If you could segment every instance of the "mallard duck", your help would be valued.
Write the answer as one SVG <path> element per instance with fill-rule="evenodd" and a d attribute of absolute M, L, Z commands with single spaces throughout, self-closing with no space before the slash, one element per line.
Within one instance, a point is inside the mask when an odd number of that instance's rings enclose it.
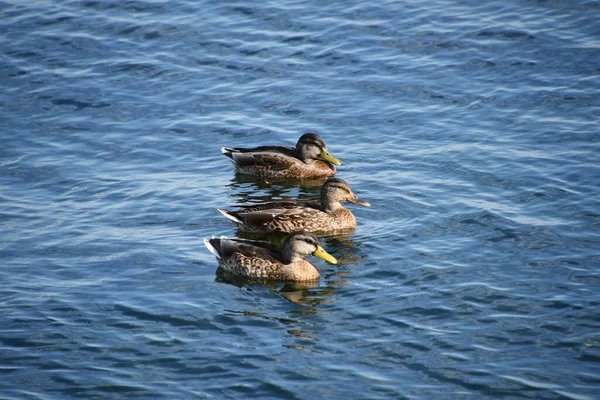
<path fill-rule="evenodd" d="M 337 260 L 321 247 L 317 238 L 312 232 L 297 232 L 290 235 L 281 246 L 274 243 L 263 241 L 223 237 L 219 238 L 215 237 L 204 240 L 205 245 L 217 258 L 221 267 L 226 271 L 251 279 L 258 279 L 288 281 L 313 281 L 319 279 L 320 274 L 314 266 L 303 258 L 309 255 L 314 255 L 336 265 Z"/>
<path fill-rule="evenodd" d="M 342 165 L 341 161 L 330 154 L 323 139 L 315 133 L 306 133 L 300 137 L 295 147 L 281 146 L 263 146 L 252 148 L 230 148 L 224 147 L 220 150 L 232 160 L 239 173 L 272 178 L 312 178 L 333 176 L 336 172 L 334 165 Z"/>
<path fill-rule="evenodd" d="M 371 206 L 368 202 L 358 199 L 346 181 L 336 178 L 330 178 L 323 185 L 321 191 L 321 204 L 290 201 L 271 202 L 257 205 L 244 207 L 239 211 L 230 211 L 222 209 L 217 210 L 237 225 L 240 230 L 250 232 L 291 232 L 303 230 L 314 232 L 322 232 L 351 229 L 356 227 L 356 220 L 351 211 L 341 205 L 341 201 L 348 201 L 363 206 Z"/>

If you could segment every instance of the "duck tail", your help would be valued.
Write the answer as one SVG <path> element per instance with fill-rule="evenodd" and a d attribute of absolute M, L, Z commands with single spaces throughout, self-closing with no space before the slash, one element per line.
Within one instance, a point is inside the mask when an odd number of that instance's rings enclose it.
<path fill-rule="evenodd" d="M 236 216 L 234 214 L 227 210 L 221 209 L 217 209 L 220 213 L 228 219 L 232 221 L 237 224 L 241 224 L 244 222 Z"/>
<path fill-rule="evenodd" d="M 218 249 L 219 245 L 221 239 L 214 236 L 210 239 L 206 238 L 204 238 L 204 243 L 205 245 L 211 253 L 217 257 L 217 259 L 221 259 L 222 257 Z"/>
<path fill-rule="evenodd" d="M 221 152 L 226 156 L 233 160 L 233 152 L 236 150 L 232 148 L 222 147 L 221 148 Z"/>

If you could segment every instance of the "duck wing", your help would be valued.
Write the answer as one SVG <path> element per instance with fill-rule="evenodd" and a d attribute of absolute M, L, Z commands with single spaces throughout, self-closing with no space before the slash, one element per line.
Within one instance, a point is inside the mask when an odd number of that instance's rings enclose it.
<path fill-rule="evenodd" d="M 305 218 L 309 215 L 319 210 L 318 206 L 310 203 L 305 203 L 289 201 L 282 201 L 280 202 L 272 202 L 254 206 L 249 206 L 243 207 L 243 209 L 233 214 L 240 219 L 251 223 L 260 225 L 277 220 L 281 221 L 292 220 L 301 218 Z"/>
<path fill-rule="evenodd" d="M 277 170 L 284 170 L 289 168 L 300 160 L 296 157 L 294 148 L 283 146 L 261 146 L 249 149 L 241 148 L 221 148 L 222 152 L 228 157 L 240 168 L 252 166 L 257 167 L 268 167 Z"/>
<path fill-rule="evenodd" d="M 274 243 L 265 241 L 254 240 L 238 238 L 232 238 L 222 237 L 209 239 L 211 244 L 218 249 L 218 251 L 222 258 L 229 258 L 235 253 L 240 253 L 248 257 L 278 262 L 281 257 L 281 251 L 280 246 Z"/>

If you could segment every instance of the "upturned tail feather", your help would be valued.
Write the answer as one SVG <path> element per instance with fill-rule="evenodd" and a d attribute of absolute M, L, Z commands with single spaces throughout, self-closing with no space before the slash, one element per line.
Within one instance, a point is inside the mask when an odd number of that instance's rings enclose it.
<path fill-rule="evenodd" d="M 243 221 L 229 213 L 227 210 L 221 209 L 217 209 L 221 214 L 230 220 L 236 223 L 240 223 L 239 224 L 243 223 Z"/>
<path fill-rule="evenodd" d="M 232 154 L 234 150 L 235 149 L 225 147 L 221 147 L 221 152 L 225 155 L 230 158 L 232 158 Z"/>
<path fill-rule="evenodd" d="M 210 243 L 210 240 L 215 239 L 219 239 L 221 240 L 228 239 L 227 237 L 223 236 L 219 237 L 213 236 L 210 238 L 212 239 L 204 238 L 204 243 L 208 250 L 219 259 L 223 258 L 222 257 L 218 250 L 214 247 L 212 243 Z"/>

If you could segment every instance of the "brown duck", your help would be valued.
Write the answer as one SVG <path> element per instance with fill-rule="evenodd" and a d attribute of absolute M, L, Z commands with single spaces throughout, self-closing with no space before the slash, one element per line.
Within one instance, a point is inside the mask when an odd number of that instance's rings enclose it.
<path fill-rule="evenodd" d="M 315 133 L 306 133 L 300 137 L 295 147 L 283 146 L 263 146 L 252 148 L 221 148 L 222 153 L 231 159 L 239 173 L 269 178 L 312 178 L 333 176 L 336 172 L 334 165 L 342 165 L 341 161 L 330 154 L 323 139 Z"/>
<path fill-rule="evenodd" d="M 217 237 L 204 240 L 205 245 L 217 258 L 221 267 L 226 271 L 251 279 L 277 280 L 284 281 L 311 281 L 318 280 L 320 275 L 316 268 L 303 258 L 311 254 L 323 259 L 329 263 L 336 264 L 337 260 L 323 249 L 315 235 L 309 232 L 297 232 L 290 235 L 281 246 L 270 242 L 235 238 Z"/>
<path fill-rule="evenodd" d="M 341 201 L 348 201 L 363 206 L 371 206 L 368 202 L 358 199 L 346 181 L 336 178 L 330 178 L 323 185 L 321 191 L 321 200 L 320 204 L 291 201 L 272 202 L 246 207 L 239 211 L 230 211 L 222 209 L 217 210 L 233 222 L 240 230 L 250 232 L 291 232 L 298 231 L 325 232 L 351 229 L 356 227 L 356 220 L 351 211 L 341 205 Z"/>

